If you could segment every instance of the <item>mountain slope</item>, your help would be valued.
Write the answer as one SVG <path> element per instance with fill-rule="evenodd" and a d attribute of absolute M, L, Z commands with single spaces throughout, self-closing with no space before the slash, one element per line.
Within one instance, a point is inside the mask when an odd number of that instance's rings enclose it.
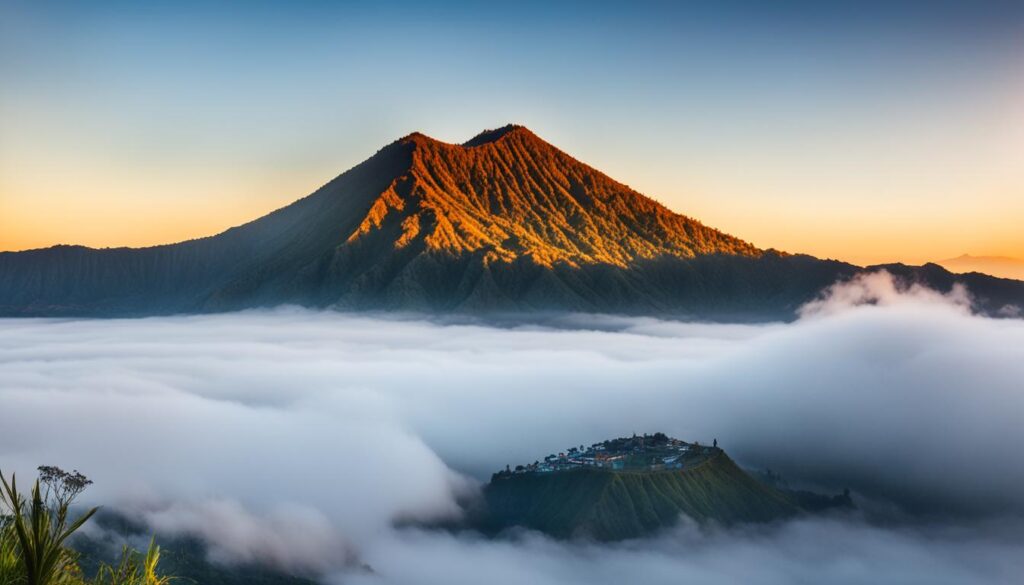
<path fill-rule="evenodd" d="M 394 143 L 363 163 L 321 187 L 312 195 L 245 225 L 228 230 L 216 236 L 167 245 L 139 249 L 121 248 L 96 250 L 79 246 L 64 246 L 13 253 L 0 253 L 0 314 L 153 314 L 202 311 L 218 304 L 217 298 L 249 289 L 252 305 L 259 305 L 259 287 L 286 287 L 301 280 L 301 273 L 310 262 L 339 243 L 339 232 L 353 231 L 371 203 L 411 161 L 411 150 Z M 292 298 L 277 301 L 306 302 L 301 293 Z"/>
<path fill-rule="evenodd" d="M 685 515 L 701 523 L 712 521 L 725 524 L 752 522 L 766 522 L 796 515 L 800 508 L 791 496 L 757 481 L 742 470 L 722 451 L 706 462 L 687 470 L 638 472 L 619 472 L 603 469 L 583 469 L 564 472 L 519 474 L 493 480 L 485 489 L 486 507 L 483 526 L 491 531 L 513 526 L 525 526 L 559 538 L 583 536 L 605 541 L 635 538 L 675 524 Z"/>
<path fill-rule="evenodd" d="M 259 219 L 208 238 L 141 249 L 91 249 L 72 245 L 0 255 L 0 315 L 142 315 L 233 310 L 286 303 L 353 309 L 480 312 L 589 311 L 744 319 L 784 318 L 834 280 L 851 276 L 859 269 L 849 264 L 766 251 L 671 211 L 551 146 L 523 127 L 509 126 L 483 133 L 463 145 L 443 143 L 415 133 L 393 143 L 307 197 Z M 1002 285 L 992 303 L 1024 302 L 1024 285 Z"/>
<path fill-rule="evenodd" d="M 753 256 L 761 255 L 756 247 L 675 213 L 548 145 L 524 127 L 511 126 L 479 136 L 464 145 L 445 144 L 416 133 L 405 139 L 414 144 L 412 166 L 401 180 L 409 189 L 401 194 L 397 186 L 379 197 L 359 228 L 347 241 L 354 242 L 379 230 L 396 248 L 421 243 L 425 249 L 456 254 L 484 251 L 488 261 L 510 261 L 527 257 L 542 265 L 603 263 L 625 266 L 638 259 L 650 259 L 665 255 L 688 258 L 700 254 L 720 253 Z M 394 231 L 402 232 L 396 241 L 390 238 Z"/>

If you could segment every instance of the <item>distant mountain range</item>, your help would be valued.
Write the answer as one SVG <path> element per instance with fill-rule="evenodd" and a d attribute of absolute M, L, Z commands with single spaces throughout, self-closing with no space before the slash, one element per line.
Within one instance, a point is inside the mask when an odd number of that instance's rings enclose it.
<path fill-rule="evenodd" d="M 1004 278 L 1024 280 L 1024 259 L 1001 256 L 974 256 L 965 254 L 954 258 L 938 261 L 936 263 L 955 273 L 963 273 L 976 272 Z"/>
<path fill-rule="evenodd" d="M 864 268 L 841 262 L 762 249 L 670 210 L 548 144 L 524 127 L 512 125 L 484 132 L 462 145 L 444 143 L 415 132 L 393 143 L 308 196 L 263 217 L 211 237 L 155 247 L 98 249 L 64 245 L 38 250 L 0 253 L 0 316 L 124 316 L 225 311 L 284 304 L 364 310 L 483 313 L 539 311 L 583 311 L 739 320 L 793 317 L 795 309 L 835 281 L 850 277 Z M 1005 305 L 1024 305 L 1024 283 L 975 274 L 956 276 L 935 264 L 922 266 L 886 265 L 898 276 L 944 290 L 963 280 L 977 297 L 979 310 L 996 315 Z"/>

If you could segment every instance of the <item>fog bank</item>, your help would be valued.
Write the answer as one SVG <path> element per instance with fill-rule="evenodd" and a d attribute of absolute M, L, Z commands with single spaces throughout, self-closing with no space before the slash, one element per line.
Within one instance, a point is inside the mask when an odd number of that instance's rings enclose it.
<path fill-rule="evenodd" d="M 835 287 L 792 324 L 724 325 L 582 315 L 560 318 L 554 326 L 494 327 L 288 309 L 220 315 L 120 320 L 0 320 L 0 469 L 30 475 L 40 463 L 80 469 L 96 481 L 87 498 L 137 514 L 161 534 L 196 534 L 212 544 L 211 556 L 222 562 L 268 561 L 285 568 L 332 575 L 365 558 L 378 573 L 357 578 L 416 581 L 417 571 L 453 582 L 475 570 L 527 577 L 513 567 L 529 564 L 531 582 L 567 582 L 593 564 L 593 583 L 641 562 L 653 583 L 679 573 L 712 582 L 749 582 L 751 576 L 726 562 L 730 554 L 765 572 L 763 582 L 863 582 L 872 569 L 894 576 L 928 568 L 931 582 L 982 582 L 1019 567 L 1021 533 L 1012 520 L 993 537 L 993 519 L 1024 515 L 1024 456 L 1017 447 L 1024 439 L 1024 321 L 972 316 L 968 290 L 946 294 L 895 286 L 883 275 Z M 395 531 L 393 519 L 457 515 L 454 499 L 506 464 L 529 462 L 565 447 L 621 435 L 655 431 L 721 445 L 743 465 L 779 470 L 791 483 L 854 491 L 874 523 L 881 516 L 893 529 L 859 521 L 818 520 L 788 524 L 770 538 L 749 533 L 712 535 L 715 547 L 691 543 L 683 557 L 623 545 L 605 550 L 538 539 L 490 542 L 430 533 Z M 914 526 L 965 529 L 959 538 L 933 539 Z M 678 533 L 649 546 L 673 550 L 682 536 Z"/>

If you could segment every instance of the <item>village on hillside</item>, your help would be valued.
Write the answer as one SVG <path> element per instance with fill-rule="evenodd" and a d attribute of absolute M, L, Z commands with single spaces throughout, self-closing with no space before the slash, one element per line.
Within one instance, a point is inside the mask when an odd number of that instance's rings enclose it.
<path fill-rule="evenodd" d="M 704 461 L 719 450 L 716 438 L 711 446 L 703 446 L 698 442 L 689 443 L 658 432 L 652 434 L 636 435 L 607 440 L 588 446 L 573 446 L 562 452 L 547 455 L 544 459 L 523 465 L 509 466 L 495 474 L 495 478 L 534 473 L 540 474 L 592 468 L 620 471 L 648 471 L 679 470 L 691 467 Z"/>

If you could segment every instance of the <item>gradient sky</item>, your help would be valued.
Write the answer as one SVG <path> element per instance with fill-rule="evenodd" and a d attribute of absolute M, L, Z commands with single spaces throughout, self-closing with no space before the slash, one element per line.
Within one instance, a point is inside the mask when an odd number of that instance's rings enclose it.
<path fill-rule="evenodd" d="M 520 122 L 557 146 L 674 209 L 757 244 L 857 262 L 937 260 L 965 253 L 1024 257 L 1024 2 L 792 2 L 554 3 L 216 2 L 0 2 L 0 251 L 70 243 L 103 246 L 157 244 L 216 233 L 297 199 L 413 129 L 450 142 L 461 142 L 485 128 Z"/>

